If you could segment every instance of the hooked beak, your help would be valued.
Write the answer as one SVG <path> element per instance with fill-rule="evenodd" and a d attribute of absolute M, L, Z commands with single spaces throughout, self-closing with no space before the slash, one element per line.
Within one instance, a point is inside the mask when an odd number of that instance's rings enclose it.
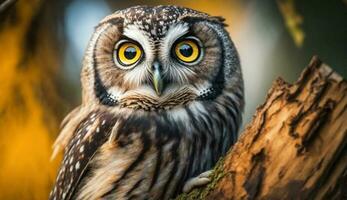
<path fill-rule="evenodd" d="M 152 75 L 153 85 L 156 92 L 158 96 L 160 96 L 162 92 L 163 88 L 163 81 L 160 63 L 157 61 L 155 61 L 152 66 Z"/>

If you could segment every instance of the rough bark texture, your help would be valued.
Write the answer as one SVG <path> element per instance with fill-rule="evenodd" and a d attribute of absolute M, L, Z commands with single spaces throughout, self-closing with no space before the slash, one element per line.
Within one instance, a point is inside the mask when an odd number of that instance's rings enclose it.
<path fill-rule="evenodd" d="M 321 62 L 318 58 L 314 57 L 308 67 L 304 70 L 296 83 L 292 85 L 287 83 L 280 78 L 275 81 L 267 96 L 265 103 L 258 108 L 253 119 L 245 129 L 237 143 L 224 159 L 217 166 L 210 185 L 204 188 L 194 190 L 189 194 L 183 194 L 178 198 L 185 199 L 347 199 L 347 82 L 330 68 Z"/>

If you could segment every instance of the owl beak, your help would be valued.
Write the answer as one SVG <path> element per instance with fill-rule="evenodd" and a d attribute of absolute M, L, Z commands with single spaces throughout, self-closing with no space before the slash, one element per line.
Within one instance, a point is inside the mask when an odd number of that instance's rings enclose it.
<path fill-rule="evenodd" d="M 152 71 L 153 85 L 156 92 L 158 96 L 160 96 L 162 92 L 163 88 L 163 80 L 162 76 L 161 67 L 159 62 L 155 61 L 152 66 Z"/>

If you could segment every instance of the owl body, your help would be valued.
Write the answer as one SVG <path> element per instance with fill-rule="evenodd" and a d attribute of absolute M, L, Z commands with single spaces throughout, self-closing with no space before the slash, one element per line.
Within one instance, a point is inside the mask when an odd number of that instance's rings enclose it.
<path fill-rule="evenodd" d="M 175 6 L 160 6 L 154 7 L 138 6 L 119 11 L 107 17 L 97 26 L 86 51 L 81 75 L 83 91 L 82 105 L 71 112 L 62 123 L 62 130 L 55 144 L 55 153 L 64 148 L 64 158 L 54 187 L 50 195 L 50 199 L 169 199 L 182 192 L 183 185 L 188 180 L 213 167 L 219 158 L 224 155 L 237 138 L 238 128 L 241 122 L 241 113 L 244 105 L 243 94 L 243 81 L 237 52 L 226 31 L 222 19 L 189 9 Z"/>

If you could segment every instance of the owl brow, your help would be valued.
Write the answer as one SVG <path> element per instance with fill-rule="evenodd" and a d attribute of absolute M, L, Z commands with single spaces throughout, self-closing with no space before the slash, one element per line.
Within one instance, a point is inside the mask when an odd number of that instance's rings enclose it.
<path fill-rule="evenodd" d="M 121 35 L 119 39 L 117 40 L 119 41 L 124 40 L 128 41 L 132 43 L 134 43 L 141 47 L 142 49 L 142 45 L 139 44 L 139 42 L 125 35 Z"/>
<path fill-rule="evenodd" d="M 187 31 L 188 32 L 178 38 L 175 43 L 176 43 L 186 38 L 191 36 L 196 37 L 196 36 L 193 31 L 192 28 L 188 28 L 190 29 Z"/>
<path fill-rule="evenodd" d="M 118 17 L 114 18 L 112 18 L 105 21 L 103 21 L 96 26 L 95 25 L 94 29 L 98 29 L 100 27 L 104 26 L 106 24 L 114 25 L 123 27 L 123 24 L 124 20 L 122 18 Z"/>
<path fill-rule="evenodd" d="M 207 21 L 211 23 L 213 23 L 221 25 L 224 27 L 228 26 L 225 22 L 225 18 L 224 18 L 220 16 L 208 16 L 204 17 L 196 16 L 184 16 L 180 19 L 183 21 L 190 23 L 197 23 Z"/>

